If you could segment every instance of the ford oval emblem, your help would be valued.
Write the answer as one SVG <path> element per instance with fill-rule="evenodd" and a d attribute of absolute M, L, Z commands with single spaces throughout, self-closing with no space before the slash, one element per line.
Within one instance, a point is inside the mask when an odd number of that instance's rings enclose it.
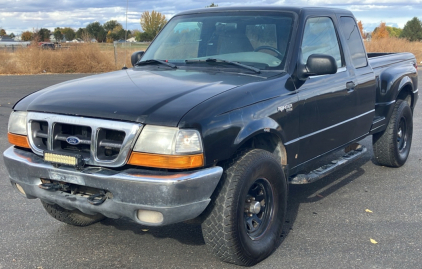
<path fill-rule="evenodd" d="M 66 142 L 72 145 L 78 145 L 80 143 L 80 139 L 74 136 L 70 136 L 66 138 Z"/>

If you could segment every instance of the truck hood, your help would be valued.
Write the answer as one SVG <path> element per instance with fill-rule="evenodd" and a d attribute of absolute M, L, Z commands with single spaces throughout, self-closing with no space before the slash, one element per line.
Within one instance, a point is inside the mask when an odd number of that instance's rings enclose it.
<path fill-rule="evenodd" d="M 83 116 L 127 121 L 166 126 L 176 126 L 185 113 L 200 103 L 223 92 L 243 84 L 265 80 L 263 77 L 221 72 L 210 73 L 187 70 L 167 70 L 161 71 L 154 68 L 147 69 L 130 69 L 86 77 L 55 85 L 27 96 L 15 105 L 15 110 L 22 110 Z"/>

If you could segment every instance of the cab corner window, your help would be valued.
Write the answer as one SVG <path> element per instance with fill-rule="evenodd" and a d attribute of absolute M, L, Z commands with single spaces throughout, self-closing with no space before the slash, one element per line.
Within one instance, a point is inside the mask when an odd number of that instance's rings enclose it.
<path fill-rule="evenodd" d="M 362 39 L 360 32 L 356 24 L 355 20 L 351 17 L 341 17 L 340 22 L 341 20 L 341 27 L 348 46 L 352 62 L 352 63 L 355 68 L 359 68 L 367 66 L 367 58 Z"/>
<path fill-rule="evenodd" d="M 313 17 L 315 18 L 310 18 L 306 21 L 301 48 L 302 54 L 302 58 L 301 60 L 302 64 L 306 64 L 308 57 L 313 54 L 324 54 L 332 56 L 336 61 L 338 69 L 339 68 L 344 66 L 336 32 L 333 23 L 331 19 L 327 17 Z"/>

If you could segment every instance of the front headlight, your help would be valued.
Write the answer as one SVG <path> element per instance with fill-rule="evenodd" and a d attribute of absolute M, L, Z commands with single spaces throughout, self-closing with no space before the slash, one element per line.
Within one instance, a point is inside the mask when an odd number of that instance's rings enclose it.
<path fill-rule="evenodd" d="M 186 169 L 199 167 L 204 165 L 202 142 L 199 132 L 195 130 L 185 129 L 181 129 L 173 127 L 167 127 L 148 125 L 143 128 L 143 129 L 134 147 L 128 163 L 134 165 L 172 169 Z"/>
<path fill-rule="evenodd" d="M 160 154 L 169 154 L 173 155 L 178 154 L 190 154 L 202 152 L 202 142 L 198 131 L 194 130 L 187 130 L 170 127 L 166 127 L 147 125 L 143 129 L 135 145 L 133 151 Z"/>
<path fill-rule="evenodd" d="M 22 135 L 27 135 L 27 125 L 26 121 L 27 117 L 27 112 L 21 111 L 15 111 L 13 112 L 12 112 L 9 118 L 8 127 L 8 132 L 10 133 Z"/>
<path fill-rule="evenodd" d="M 12 112 L 9 118 L 8 127 L 8 139 L 10 143 L 17 146 L 26 148 L 30 148 L 27 137 L 27 112 L 21 111 L 16 111 Z"/>

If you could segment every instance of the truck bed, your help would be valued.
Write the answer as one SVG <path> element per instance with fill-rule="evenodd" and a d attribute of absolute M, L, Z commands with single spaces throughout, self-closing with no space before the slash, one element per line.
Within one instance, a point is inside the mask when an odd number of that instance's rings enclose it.
<path fill-rule="evenodd" d="M 413 61 L 415 56 L 411 53 L 368 53 L 368 60 L 376 75 L 381 71 L 381 69 L 396 63 L 407 61 Z"/>

